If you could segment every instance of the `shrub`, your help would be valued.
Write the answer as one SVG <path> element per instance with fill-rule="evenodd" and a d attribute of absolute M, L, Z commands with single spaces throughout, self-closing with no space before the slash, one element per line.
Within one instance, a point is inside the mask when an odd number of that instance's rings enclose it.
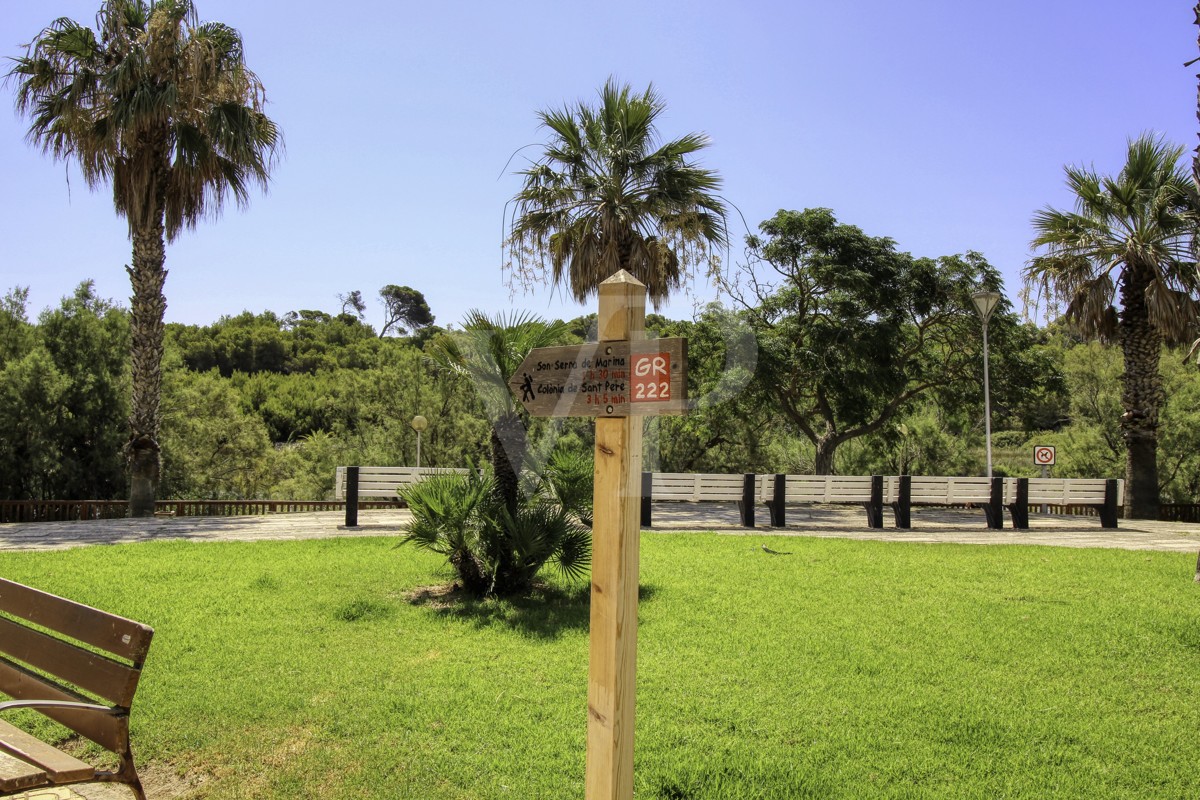
<path fill-rule="evenodd" d="M 527 591 L 544 565 L 552 564 L 568 579 L 578 580 L 586 574 L 591 554 L 591 531 L 580 522 L 576 511 L 563 503 L 550 480 L 538 481 L 531 492 L 522 495 L 514 512 L 509 510 L 494 490 L 494 477 L 471 472 L 467 474 L 435 475 L 405 489 L 401 494 L 414 516 L 401 541 L 446 556 L 464 590 L 476 596 L 511 595 Z"/>

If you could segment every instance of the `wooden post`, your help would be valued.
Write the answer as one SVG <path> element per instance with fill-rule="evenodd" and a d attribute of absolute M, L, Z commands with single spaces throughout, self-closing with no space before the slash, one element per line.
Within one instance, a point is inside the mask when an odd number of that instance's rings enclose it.
<path fill-rule="evenodd" d="M 651 505 L 652 501 L 653 473 L 648 472 L 642 472 L 641 497 L 641 527 L 648 528 L 652 526 L 652 509 Z"/>
<path fill-rule="evenodd" d="M 989 528 L 999 530 L 1003 529 L 1003 477 L 992 477 L 990 483 L 990 499 L 986 508 L 987 524 Z"/>
<path fill-rule="evenodd" d="M 741 522 L 743 527 L 754 528 L 755 526 L 754 517 L 755 503 L 756 475 L 752 473 L 743 473 L 743 486 L 742 499 L 739 504 L 739 509 L 741 513 Z"/>
<path fill-rule="evenodd" d="M 773 480 L 773 494 L 770 510 L 771 526 L 776 527 L 786 527 L 786 474 L 775 474 Z"/>
<path fill-rule="evenodd" d="M 883 475 L 872 475 L 871 480 L 870 499 L 866 505 L 866 511 L 868 522 L 868 527 L 875 529 L 883 529 Z"/>
<path fill-rule="evenodd" d="M 346 470 L 345 515 L 345 528 L 357 527 L 358 520 L 359 466 L 347 466 Z"/>
<path fill-rule="evenodd" d="M 590 624 L 586 774 L 586 800 L 633 800 L 633 782 L 637 620 L 639 566 L 642 417 L 632 416 L 619 418 L 600 417 L 596 419 L 593 545 Z M 599 285 L 599 342 L 644 339 L 645 287 L 624 269 Z"/>

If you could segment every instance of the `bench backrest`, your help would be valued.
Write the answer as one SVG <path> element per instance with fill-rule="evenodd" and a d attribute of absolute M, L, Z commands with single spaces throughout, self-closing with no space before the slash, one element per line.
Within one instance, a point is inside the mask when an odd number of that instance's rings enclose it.
<path fill-rule="evenodd" d="M 7 580 L 0 578 L 0 691 L 17 700 L 43 700 L 111 704 L 119 713 L 112 715 L 74 709 L 38 709 L 42 713 L 113 752 L 120 752 L 127 742 L 127 717 L 154 631 L 146 625 Z"/>
<path fill-rule="evenodd" d="M 466 474 L 468 470 L 460 468 L 372 467 L 360 466 L 358 496 L 363 497 L 398 499 L 398 490 L 411 485 L 428 476 L 443 474 Z M 336 467 L 335 480 L 335 500 L 346 500 L 346 467 Z"/>
<path fill-rule="evenodd" d="M 1028 478 L 1028 503 L 1034 504 L 1077 505 L 1093 505 L 1104 504 L 1106 497 L 1106 479 L 1074 479 Z M 1123 480 L 1117 480 L 1116 506 L 1123 506 Z M 1006 495 L 1011 494 L 1015 497 L 1016 479 L 1007 479 L 1006 484 Z"/>
<path fill-rule="evenodd" d="M 744 476 L 740 474 L 661 473 L 655 472 L 651 479 L 651 493 L 654 500 L 662 500 L 700 502 L 704 501 L 735 502 L 742 500 L 744 487 Z"/>
<path fill-rule="evenodd" d="M 963 477 L 911 476 L 911 503 L 919 504 L 957 505 L 967 503 L 988 503 L 991 497 L 991 481 L 985 477 Z M 885 498 L 894 499 L 895 495 L 885 493 Z"/>
<path fill-rule="evenodd" d="M 795 503 L 826 503 L 833 504 L 866 503 L 871 501 L 872 476 L 812 475 L 785 475 L 785 501 Z M 774 474 L 757 475 L 757 492 L 762 502 L 774 501 Z M 891 476 L 883 476 L 883 497 L 887 498 L 890 492 L 894 492 L 893 485 L 897 479 Z"/>

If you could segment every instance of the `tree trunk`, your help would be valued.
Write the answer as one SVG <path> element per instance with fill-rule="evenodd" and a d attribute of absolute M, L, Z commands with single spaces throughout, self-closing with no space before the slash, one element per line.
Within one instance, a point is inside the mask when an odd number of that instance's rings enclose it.
<path fill-rule="evenodd" d="M 524 462 L 526 447 L 526 432 L 521 418 L 516 413 L 507 413 L 499 417 L 494 424 L 490 440 L 491 448 L 491 457 L 498 497 L 511 514 L 515 515 L 518 505 L 520 489 L 519 476 Z"/>
<path fill-rule="evenodd" d="M 1136 265 L 1128 265 L 1121 281 L 1120 335 L 1125 371 L 1123 384 L 1121 429 L 1127 452 L 1125 499 L 1126 517 L 1138 519 L 1158 519 L 1159 499 L 1157 456 L 1157 432 L 1160 410 L 1164 397 L 1159 369 L 1162 339 L 1156 328 L 1151 324 L 1146 299 L 1146 291 L 1150 283 L 1149 271 Z"/>
<path fill-rule="evenodd" d="M 815 443 L 814 475 L 834 475 L 834 457 L 836 449 L 841 440 L 832 436 L 826 436 L 818 439 Z"/>
<path fill-rule="evenodd" d="M 130 417 L 130 436 L 125 448 L 130 478 L 130 515 L 136 517 L 153 516 L 161 468 L 160 450 L 158 439 L 160 422 L 161 362 L 163 353 L 165 300 L 163 286 L 166 278 L 164 232 L 160 214 L 158 220 L 133 234 L 133 266 L 127 269 L 130 276 L 133 292 L 131 300 L 131 372 L 132 394 Z"/>

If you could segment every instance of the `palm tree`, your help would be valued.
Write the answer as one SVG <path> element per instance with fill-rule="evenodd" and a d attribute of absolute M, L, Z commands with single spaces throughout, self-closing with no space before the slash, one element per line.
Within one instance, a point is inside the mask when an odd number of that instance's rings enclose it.
<path fill-rule="evenodd" d="M 708 258 L 710 249 L 728 245 L 724 203 L 713 194 L 721 185 L 717 173 L 696 166 L 688 159 L 709 144 L 708 136 L 693 133 L 659 145 L 655 124 L 666 106 L 650 86 L 640 96 L 610 79 L 602 90 L 597 108 L 584 103 L 539 113 L 541 123 L 552 135 L 540 158 L 518 173 L 524 177 L 523 189 L 513 198 L 513 212 L 507 244 L 513 279 L 527 286 L 545 279 L 548 269 L 553 285 L 568 285 L 573 296 L 581 302 L 596 290 L 599 283 L 624 268 L 647 287 L 648 296 L 657 308 L 694 265 Z"/>
<path fill-rule="evenodd" d="M 520 492 L 520 474 L 525 460 L 527 441 L 522 408 L 515 399 L 507 384 L 532 349 L 561 343 L 567 329 L 563 322 L 547 323 L 525 312 L 490 317 L 477 310 L 468 312 L 462 331 L 439 335 L 428 347 L 430 361 L 441 371 L 464 378 L 472 383 L 492 421 L 490 441 L 491 459 L 498 496 L 506 509 L 515 516 Z"/>
<path fill-rule="evenodd" d="M 129 439 L 124 447 L 130 474 L 130 507 L 132 516 L 152 515 L 160 470 L 159 435 L 166 243 L 202 217 L 217 214 L 230 194 L 240 206 L 248 200 L 251 183 L 265 188 L 281 140 L 276 125 L 263 113 L 264 91 L 257 77 L 246 68 L 240 33 L 221 23 L 199 23 L 191 0 L 104 0 L 97 16 L 97 32 L 64 17 L 55 21 L 32 41 L 7 76 L 18 81 L 16 111 L 31 118 L 29 139 L 57 160 L 75 160 L 91 189 L 111 182 L 116 212 L 127 219 L 132 246 L 131 334 L 132 396 Z"/>
<path fill-rule="evenodd" d="M 1048 208 L 1036 213 L 1032 221 L 1037 234 L 1031 245 L 1042 250 L 1025 269 L 1026 283 L 1043 291 L 1051 301 L 1065 303 L 1065 316 L 1087 336 L 1120 342 L 1124 360 L 1121 430 L 1127 448 L 1126 509 L 1133 518 L 1158 518 L 1157 427 L 1164 397 L 1159 369 L 1161 345 L 1182 343 L 1197 321 L 1199 281 L 1194 251 L 1198 209 L 1196 188 L 1178 164 L 1185 150 L 1147 134 L 1129 143 L 1126 163 L 1117 177 L 1102 177 L 1087 168 L 1066 167 L 1067 181 L 1076 198 L 1074 213 Z"/>

